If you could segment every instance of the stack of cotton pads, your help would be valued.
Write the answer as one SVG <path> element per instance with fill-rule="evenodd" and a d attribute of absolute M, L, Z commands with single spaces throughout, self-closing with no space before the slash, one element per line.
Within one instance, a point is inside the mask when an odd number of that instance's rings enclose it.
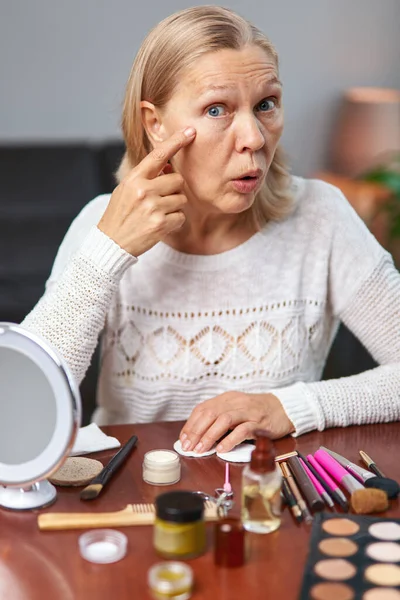
<path fill-rule="evenodd" d="M 255 447 L 253 444 L 245 443 L 240 444 L 230 451 L 231 452 L 218 453 L 215 446 L 208 451 L 203 453 L 191 451 L 187 452 L 182 449 L 180 440 L 177 440 L 174 444 L 174 450 L 182 456 L 200 458 L 216 454 L 220 458 L 226 461 L 230 462 L 245 463 L 250 462 L 251 454 Z"/>

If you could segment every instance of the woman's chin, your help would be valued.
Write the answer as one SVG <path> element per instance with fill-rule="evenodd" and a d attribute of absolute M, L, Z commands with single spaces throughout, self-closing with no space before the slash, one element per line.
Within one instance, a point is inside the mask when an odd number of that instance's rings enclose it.
<path fill-rule="evenodd" d="M 244 212 L 249 209 L 254 203 L 256 196 L 256 192 L 251 192 L 247 194 L 237 193 L 233 193 L 229 194 L 229 197 L 224 200 L 223 204 L 220 205 L 222 211 L 228 214 L 238 214 Z"/>

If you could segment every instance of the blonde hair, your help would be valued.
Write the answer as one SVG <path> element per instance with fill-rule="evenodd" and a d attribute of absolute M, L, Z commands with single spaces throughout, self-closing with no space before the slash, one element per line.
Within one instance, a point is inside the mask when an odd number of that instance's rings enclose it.
<path fill-rule="evenodd" d="M 127 85 L 122 114 L 122 129 L 126 145 L 126 151 L 117 173 L 117 180 L 121 181 L 133 167 L 137 165 L 152 149 L 142 122 L 140 103 L 145 99 L 161 109 L 169 101 L 183 71 L 204 54 L 224 49 L 238 50 L 247 45 L 256 45 L 265 50 L 275 61 L 278 68 L 278 55 L 273 45 L 263 33 L 246 20 L 229 9 L 216 6 L 197 6 L 180 11 L 166 18 L 150 31 L 141 46 L 133 64 Z M 292 206 L 292 197 L 290 191 L 290 176 L 286 166 L 282 149 L 278 146 L 273 159 L 264 186 L 258 193 L 251 211 L 260 225 L 270 220 L 277 220 L 287 215 Z"/>

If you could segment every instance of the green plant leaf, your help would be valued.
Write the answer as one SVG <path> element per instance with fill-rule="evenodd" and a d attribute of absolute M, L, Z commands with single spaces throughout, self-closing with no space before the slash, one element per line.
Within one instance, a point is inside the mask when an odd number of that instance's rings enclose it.
<path fill-rule="evenodd" d="M 364 180 L 382 185 L 392 191 L 395 195 L 400 197 L 400 172 L 392 171 L 387 170 L 382 168 L 374 170 L 366 174 L 363 178 Z"/>

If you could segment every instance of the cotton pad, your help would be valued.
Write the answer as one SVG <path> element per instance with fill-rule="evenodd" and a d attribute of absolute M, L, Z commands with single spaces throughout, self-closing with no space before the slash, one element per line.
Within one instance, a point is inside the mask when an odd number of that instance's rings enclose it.
<path fill-rule="evenodd" d="M 238 445 L 229 452 L 217 453 L 217 456 L 222 459 L 229 462 L 245 463 L 250 462 L 251 458 L 251 454 L 255 447 L 253 444 L 243 443 Z"/>
<path fill-rule="evenodd" d="M 199 452 L 189 451 L 184 451 L 182 448 L 181 442 L 182 441 L 178 440 L 174 443 L 173 447 L 175 451 L 179 454 L 183 456 L 190 457 L 196 457 L 196 458 L 209 456 L 216 453 L 216 451 L 215 446 L 208 451 L 203 453 Z"/>

